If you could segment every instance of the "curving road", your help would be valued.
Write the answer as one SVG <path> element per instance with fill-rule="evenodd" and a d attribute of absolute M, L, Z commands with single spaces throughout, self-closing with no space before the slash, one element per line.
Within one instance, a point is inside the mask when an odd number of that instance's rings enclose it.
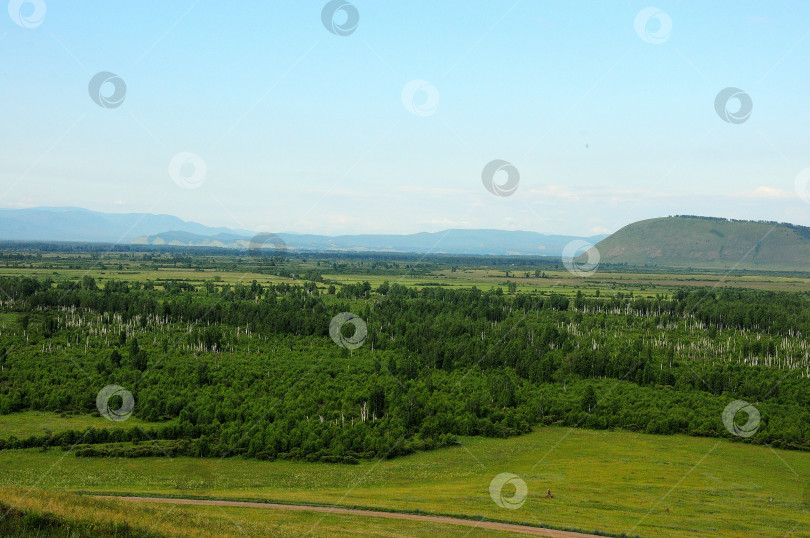
<path fill-rule="evenodd" d="M 551 538 L 599 538 L 597 535 L 541 528 L 524 525 L 465 519 L 461 518 L 369 510 L 321 506 L 295 505 L 255 502 L 177 498 L 96 495 L 94 497 L 129 501 L 152 502 L 173 504 L 226 506 L 258 508 L 277 510 L 308 511 L 371 517 L 376 517 L 440 523 L 504 531 Z"/>

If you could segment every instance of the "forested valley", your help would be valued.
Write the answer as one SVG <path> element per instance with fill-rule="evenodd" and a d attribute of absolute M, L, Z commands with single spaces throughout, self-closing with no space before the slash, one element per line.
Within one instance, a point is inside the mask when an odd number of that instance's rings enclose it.
<path fill-rule="evenodd" d="M 355 463 L 364 458 L 387 458 L 458 443 L 457 436 L 508 437 L 528 432 L 537 424 L 728 438 L 799 450 L 810 450 L 810 297 L 803 293 L 733 289 L 679 288 L 675 293 L 644 297 L 620 293 L 526 293 L 498 287 L 488 290 L 361 282 L 337 286 L 303 280 L 290 283 L 225 283 L 209 278 L 202 283 L 109 280 L 101 288 L 90 275 L 78 281 L 55 281 L 47 277 L 1 277 L 3 326 L 0 332 L 0 415 L 35 409 L 70 415 L 98 414 L 97 397 L 103 386 L 118 385 L 133 395 L 132 416 L 152 424 L 148 427 L 91 428 L 0 439 L 0 449 L 62 446 L 86 457 L 179 455 Z M 725 406 L 735 398 L 755 402 L 762 416 L 757 436 L 743 440 L 730 435 L 720 418 Z M 330 322 L 344 311 L 360 318 L 368 333 L 357 346 L 342 346 L 330 334 Z M 352 323 L 345 323 L 340 337 L 352 339 Z M 115 395 L 109 403 L 114 410 L 122 405 Z"/>

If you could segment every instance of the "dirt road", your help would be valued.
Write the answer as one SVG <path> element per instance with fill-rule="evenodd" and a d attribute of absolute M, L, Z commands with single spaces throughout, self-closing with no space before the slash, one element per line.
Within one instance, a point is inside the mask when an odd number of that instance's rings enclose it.
<path fill-rule="evenodd" d="M 523 525 L 474 520 L 442 516 L 436 516 L 393 512 L 320 506 L 296 505 L 254 502 L 151 497 L 137 497 L 100 495 L 96 497 L 128 501 L 151 502 L 175 504 L 224 506 L 258 508 L 278 510 L 308 511 L 371 517 L 376 517 L 430 522 L 506 531 L 550 538 L 598 538 L 596 535 L 534 527 Z"/>

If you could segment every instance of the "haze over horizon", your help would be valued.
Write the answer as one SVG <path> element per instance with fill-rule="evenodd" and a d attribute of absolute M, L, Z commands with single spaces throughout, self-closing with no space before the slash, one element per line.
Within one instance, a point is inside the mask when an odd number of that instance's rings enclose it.
<path fill-rule="evenodd" d="M 68 5 L 49 2 L 41 20 L 0 17 L 0 52 L 5 78 L 15 82 L 0 87 L 4 157 L 0 170 L 0 207 L 72 206 L 107 212 L 164 213 L 211 226 L 330 235 L 433 232 L 453 228 L 520 230 L 569 235 L 607 234 L 637 220 L 678 213 L 810 225 L 803 126 L 810 109 L 804 90 L 808 68 L 810 5 L 791 1 L 778 10 L 764 4 L 725 2 L 702 7 L 699 14 L 683 3 L 660 1 L 639 28 L 647 3 L 539 5 L 528 2 L 486 2 L 474 6 L 420 2 L 394 5 L 355 1 L 358 25 L 334 34 L 324 27 L 324 1 L 287 4 L 224 5 L 206 1 L 126 5 Z M 509 162 L 519 173 L 519 185 L 509 196 L 494 195 L 482 185 L 482 169 L 495 158 Z M 727 87 L 742 89 L 753 108 L 741 121 L 723 121 L 715 107 L 718 96 Z M 24 5 L 24 17 L 36 15 L 36 2 Z M 116 101 L 113 84 L 121 84 L 123 101 Z M 336 12 L 335 24 L 344 26 L 346 13 Z"/>
<path fill-rule="evenodd" d="M 371 233 L 362 231 L 342 233 L 333 233 L 301 232 L 294 230 L 241 229 L 236 227 L 212 225 L 204 220 L 186 219 L 180 219 L 189 224 L 198 224 L 208 228 L 215 229 L 228 233 L 233 233 L 245 235 L 255 233 L 272 233 L 308 235 L 315 235 L 325 237 L 333 237 L 363 235 L 392 236 L 402 235 L 402 236 L 426 233 L 438 233 L 456 230 L 479 231 L 529 232 L 545 235 L 553 235 L 577 237 L 571 234 L 552 234 L 536 230 L 507 229 L 491 228 L 450 228 L 427 231 L 428 230 L 418 230 L 413 232 L 391 233 Z M 181 218 L 176 215 L 165 213 L 146 213 L 134 211 L 115 210 L 121 208 L 115 208 L 109 211 L 99 212 L 86 208 L 71 206 L 36 206 L 24 208 L 0 208 L 0 212 L 7 210 L 35 210 L 58 211 L 62 210 L 69 211 L 87 211 L 104 215 L 146 215 L 172 217 Z M 694 216 L 702 218 L 726 218 L 731 221 L 740 220 L 750 222 L 773 222 L 791 225 L 796 224 L 785 221 L 768 221 L 764 219 L 736 219 L 728 217 L 716 217 L 712 215 L 663 215 L 659 217 L 651 217 L 657 219 L 665 217 L 690 217 Z M 580 237 L 606 237 L 626 227 L 622 226 L 618 228 L 600 233 L 587 234 Z M 173 231 L 168 227 L 160 232 L 168 232 Z M 112 242 L 123 243 L 127 242 L 122 238 L 121 240 Z M 643 221 L 635 221 L 629 224 L 637 224 Z"/>

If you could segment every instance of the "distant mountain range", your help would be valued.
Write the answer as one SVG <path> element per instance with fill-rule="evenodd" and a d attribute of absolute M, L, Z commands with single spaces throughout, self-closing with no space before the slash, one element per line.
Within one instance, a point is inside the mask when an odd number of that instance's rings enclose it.
<path fill-rule="evenodd" d="M 644 220 L 629 225 L 612 234 L 587 237 L 552 235 L 522 231 L 453 229 L 440 232 L 399 235 L 366 234 L 333 236 L 289 233 L 276 233 L 291 251 L 429 253 L 473 255 L 534 255 L 560 257 L 566 244 L 579 239 L 595 244 L 601 256 L 601 263 L 674 267 L 782 270 L 810 271 L 810 228 L 783 223 L 733 220 L 712 217 L 677 216 Z M 0 210 L 0 240 L 91 242 L 127 244 L 192 246 L 249 249 L 256 234 L 252 231 L 208 226 L 164 214 L 134 213 L 122 214 L 97 212 L 79 208 L 64 207 Z M 258 240 L 267 247 L 277 247 L 276 243 Z"/>
<path fill-rule="evenodd" d="M 292 251 L 435 253 L 481 255 L 538 255 L 559 257 L 565 245 L 576 239 L 584 239 L 594 244 L 606 235 L 583 238 L 572 236 L 550 235 L 521 231 L 451 229 L 439 232 L 398 235 L 381 235 L 373 234 L 330 236 L 284 233 L 276 234 Z M 234 234 L 200 235 L 184 232 L 173 231 L 137 238 L 132 243 L 156 245 L 210 246 L 234 248 L 249 248 L 252 237 L 247 237 Z"/>
<path fill-rule="evenodd" d="M 0 240 L 95 242 L 154 245 L 199 246 L 248 249 L 256 234 L 250 231 L 218 227 L 209 227 L 198 223 L 185 221 L 174 216 L 143 213 L 118 214 L 97 212 L 79 208 L 64 207 L 60 208 L 37 208 L 14 210 L 0 210 Z M 333 236 L 287 233 L 276 233 L 291 251 L 439 253 L 479 255 L 539 255 L 559 257 L 566 244 L 580 238 L 595 244 L 607 235 L 586 237 L 553 235 L 521 231 L 452 229 L 440 232 L 393 235 L 368 234 Z"/>
<path fill-rule="evenodd" d="M 137 213 L 102 213 L 74 207 L 42 207 L 16 210 L 7 209 L 0 211 L 0 240 L 65 241 L 98 242 L 127 244 L 141 236 L 161 233 L 170 230 L 178 230 L 201 235 L 214 235 L 224 233 L 236 233 L 250 236 L 252 232 L 228 229 L 223 227 L 209 227 L 198 223 L 185 221 L 177 217 L 163 214 Z"/>
<path fill-rule="evenodd" d="M 666 267 L 724 268 L 810 271 L 810 228 L 784 223 L 735 220 L 721 218 L 690 216 L 675 216 L 643 220 L 626 226 L 600 242 L 596 246 L 601 256 L 601 263 L 624 263 L 632 265 L 650 265 Z"/>

